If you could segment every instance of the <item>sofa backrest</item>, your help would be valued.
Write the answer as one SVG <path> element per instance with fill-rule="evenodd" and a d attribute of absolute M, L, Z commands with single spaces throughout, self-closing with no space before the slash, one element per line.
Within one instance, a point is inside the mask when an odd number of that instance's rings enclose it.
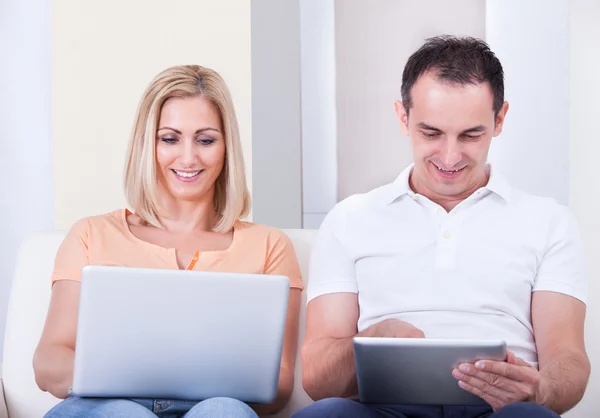
<path fill-rule="evenodd" d="M 40 391 L 35 382 L 32 367 L 33 354 L 42 330 L 50 297 L 50 277 L 56 252 L 64 236 L 65 230 L 33 234 L 27 237 L 22 244 L 18 255 L 9 302 L 4 346 L 3 375 L 5 393 L 10 418 L 33 418 L 42 417 L 58 400 L 48 393 Z M 596 360 L 600 354 L 600 281 L 595 279 L 600 276 L 600 263 L 596 262 L 597 255 L 590 252 L 587 257 L 590 261 L 590 287 L 586 325 L 586 345 L 592 364 L 592 374 L 584 400 L 574 409 L 563 416 L 570 418 L 585 418 L 596 416 L 600 406 L 600 400 L 597 395 L 600 390 L 600 380 L 595 372 Z M 315 230 L 286 230 L 294 245 L 306 286 L 308 281 L 308 265 L 310 250 L 316 234 Z M 301 379 L 301 367 L 298 350 L 296 366 L 294 391 L 291 400 L 283 411 L 277 415 L 278 418 L 289 417 L 293 411 L 311 402 L 302 388 Z M 302 309 L 300 318 L 299 347 L 304 339 L 306 295 L 303 291 Z M 583 232 L 596 237 L 600 232 L 600 227 L 593 230 Z"/>
<path fill-rule="evenodd" d="M 313 402 L 302 388 L 302 373 L 300 357 L 300 348 L 304 339 L 305 331 L 306 291 L 303 290 L 299 325 L 298 346 L 295 370 L 295 379 L 294 388 L 291 399 L 286 406 L 276 417 L 279 418 L 290 417 L 293 412 Z M 310 253 L 316 234 L 316 230 L 284 230 L 291 240 L 292 240 L 302 273 L 305 289 L 308 282 L 308 270 Z"/>
<path fill-rule="evenodd" d="M 53 231 L 30 234 L 23 242 L 18 254 L 8 307 L 3 360 L 3 380 L 7 404 L 10 418 L 40 418 L 59 400 L 38 388 L 35 382 L 32 364 L 33 355 L 43 328 L 51 293 L 50 278 L 53 267 L 55 254 L 67 231 Z M 311 230 L 286 230 L 294 245 L 305 282 L 308 275 L 308 263 L 311 246 L 316 232 Z M 301 368 L 298 351 L 294 391 L 291 400 L 283 411 L 276 416 L 281 418 L 290 416 L 293 411 L 311 402 L 302 388 L 301 379 Z M 299 345 L 302 341 L 304 336 L 304 316 L 306 300 L 303 291 L 303 298 L 300 325 Z"/>
<path fill-rule="evenodd" d="M 48 393 L 42 391 L 36 386 L 32 365 L 33 355 L 43 328 L 51 293 L 50 280 L 56 252 L 66 231 L 45 232 L 28 235 L 23 242 L 18 253 L 8 306 L 4 345 L 3 368 L 3 377 L 6 401 L 10 418 L 29 418 L 42 417 L 58 400 Z"/>

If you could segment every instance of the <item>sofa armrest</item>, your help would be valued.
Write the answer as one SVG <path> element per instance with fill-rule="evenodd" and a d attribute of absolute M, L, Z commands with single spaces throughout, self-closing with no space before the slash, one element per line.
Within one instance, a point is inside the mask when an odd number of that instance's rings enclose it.
<path fill-rule="evenodd" d="M 8 413 L 6 404 L 5 400 L 3 384 L 2 377 L 2 364 L 0 364 L 0 418 L 8 418 Z"/>

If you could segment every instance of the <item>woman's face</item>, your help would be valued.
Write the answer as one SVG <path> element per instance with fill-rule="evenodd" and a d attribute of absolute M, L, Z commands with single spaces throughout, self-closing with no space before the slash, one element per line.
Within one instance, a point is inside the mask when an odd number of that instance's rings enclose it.
<path fill-rule="evenodd" d="M 177 200 L 194 201 L 207 198 L 212 199 L 214 194 L 214 185 L 223 168 L 225 159 L 225 142 L 220 115 L 213 104 L 201 96 L 186 98 L 172 98 L 167 100 L 162 108 L 158 124 L 156 146 L 157 171 L 158 179 L 172 197 Z"/>

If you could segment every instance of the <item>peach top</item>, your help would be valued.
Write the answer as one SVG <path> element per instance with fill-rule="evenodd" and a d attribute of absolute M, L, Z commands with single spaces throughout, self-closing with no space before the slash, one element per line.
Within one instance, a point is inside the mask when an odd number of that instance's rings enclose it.
<path fill-rule="evenodd" d="M 141 240 L 130 231 L 126 218 L 128 210 L 122 209 L 107 214 L 85 218 L 74 224 L 63 241 L 57 253 L 52 278 L 52 285 L 58 280 L 81 281 L 81 271 L 85 265 L 103 265 L 148 268 L 179 269 L 174 248 L 166 248 Z M 238 221 L 234 227 L 232 244 L 225 250 L 196 252 L 187 268 L 191 270 L 283 275 L 290 279 L 290 287 L 303 289 L 303 283 L 299 266 L 293 246 L 289 238 L 281 231 L 275 228 L 250 222 Z"/>

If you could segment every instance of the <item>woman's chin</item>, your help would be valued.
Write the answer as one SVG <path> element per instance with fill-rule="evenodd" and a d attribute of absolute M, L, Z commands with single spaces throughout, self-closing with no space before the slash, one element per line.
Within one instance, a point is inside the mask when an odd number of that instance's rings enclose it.
<path fill-rule="evenodd" d="M 207 190 L 188 190 L 184 191 L 179 190 L 175 191 L 172 191 L 169 193 L 172 199 L 176 201 L 187 202 L 199 202 L 205 200 L 208 196 Z"/>

